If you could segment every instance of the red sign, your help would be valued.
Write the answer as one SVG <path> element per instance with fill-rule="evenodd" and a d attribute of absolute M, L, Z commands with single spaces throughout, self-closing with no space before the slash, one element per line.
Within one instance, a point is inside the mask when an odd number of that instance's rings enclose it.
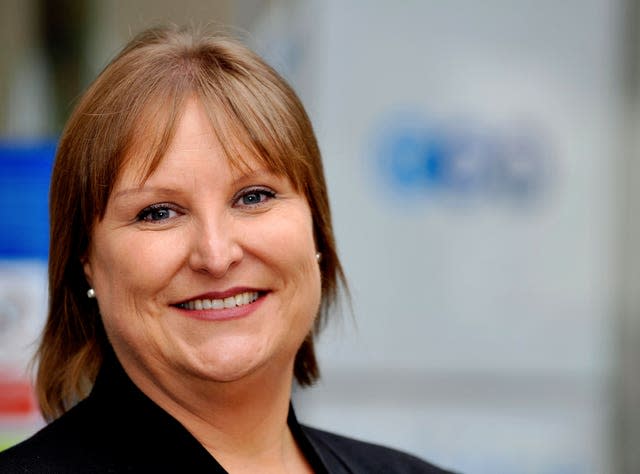
<path fill-rule="evenodd" d="M 34 414 L 37 410 L 33 388 L 29 381 L 16 379 L 12 380 L 1 380 L 5 377 L 0 376 L 0 417 L 9 416 L 24 416 Z"/>

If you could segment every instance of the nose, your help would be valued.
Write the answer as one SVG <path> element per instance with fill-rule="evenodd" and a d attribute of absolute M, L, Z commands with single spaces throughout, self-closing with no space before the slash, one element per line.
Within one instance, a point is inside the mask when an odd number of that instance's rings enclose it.
<path fill-rule="evenodd" d="M 243 258 L 243 249 L 241 243 L 241 235 L 237 230 L 231 218 L 220 217 L 216 218 L 209 217 L 193 227 L 192 246 L 189 258 L 189 265 L 192 270 L 202 273 L 206 273 L 217 278 L 222 277 Z"/>

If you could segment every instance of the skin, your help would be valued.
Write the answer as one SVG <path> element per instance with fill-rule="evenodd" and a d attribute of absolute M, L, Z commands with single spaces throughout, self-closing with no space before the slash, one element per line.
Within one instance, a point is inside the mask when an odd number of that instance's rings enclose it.
<path fill-rule="evenodd" d="M 296 192 L 287 178 L 274 175 L 249 157 L 250 171 L 233 170 L 224 154 L 200 105 L 193 100 L 187 104 L 171 144 L 159 166 L 143 184 L 134 155 L 117 180 L 103 219 L 94 224 L 89 252 L 84 261 L 84 271 L 96 294 L 107 334 L 125 370 L 142 391 L 181 422 L 230 472 L 304 472 L 309 470 L 286 425 L 295 354 L 311 328 L 319 306 L 321 282 L 314 241 L 311 213 L 306 198 Z M 226 292 L 237 287 L 260 291 L 258 301 L 231 311 L 190 311 L 176 306 L 199 295 Z"/>

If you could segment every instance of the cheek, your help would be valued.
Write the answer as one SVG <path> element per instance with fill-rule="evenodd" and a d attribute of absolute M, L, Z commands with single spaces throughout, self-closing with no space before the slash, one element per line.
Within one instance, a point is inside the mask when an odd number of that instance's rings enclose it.
<path fill-rule="evenodd" d="M 275 213 L 263 221 L 259 230 L 250 233 L 253 246 L 252 253 L 254 250 L 271 275 L 276 278 L 275 284 L 282 290 L 281 294 L 282 300 L 278 303 L 284 317 L 295 324 L 287 325 L 289 330 L 298 331 L 312 323 L 318 309 L 320 298 L 321 279 L 319 266 L 315 256 L 316 249 L 310 212 L 305 202 L 301 201 L 295 205 L 284 207 L 281 212 Z"/>
<path fill-rule="evenodd" d="M 319 280 L 319 266 L 315 257 L 316 251 L 310 216 L 303 208 L 297 213 L 293 213 L 285 219 L 280 219 L 270 224 L 262 234 L 263 240 L 262 248 L 265 255 L 288 279 Z"/>
<path fill-rule="evenodd" d="M 134 237 L 126 234 L 121 234 L 108 239 L 96 239 L 93 255 L 91 257 L 94 274 L 93 282 L 98 296 L 98 300 L 113 306 L 115 311 L 122 311 L 123 307 L 140 306 L 151 300 L 151 297 L 167 285 L 179 265 L 179 245 L 176 239 L 166 238 L 161 238 L 157 235 L 142 236 L 138 235 Z M 100 306 L 104 316 L 108 316 L 111 308 Z"/>
<path fill-rule="evenodd" d="M 315 256 L 316 252 L 315 244 L 311 226 L 310 219 L 305 219 L 289 228 L 281 239 L 281 244 L 275 247 L 274 262 L 279 262 L 281 272 L 289 287 L 290 303 L 294 312 L 293 317 L 300 318 L 301 324 L 311 324 L 317 313 L 321 294 L 321 279 L 320 268 Z"/>

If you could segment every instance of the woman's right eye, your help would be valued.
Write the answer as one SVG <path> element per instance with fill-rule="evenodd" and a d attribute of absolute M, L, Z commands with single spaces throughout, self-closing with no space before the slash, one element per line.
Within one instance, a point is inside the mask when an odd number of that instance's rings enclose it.
<path fill-rule="evenodd" d="M 166 220 L 177 216 L 179 214 L 169 206 L 165 204 L 159 204 L 150 206 L 142 210 L 137 216 L 137 221 L 152 222 L 158 222 Z"/>

